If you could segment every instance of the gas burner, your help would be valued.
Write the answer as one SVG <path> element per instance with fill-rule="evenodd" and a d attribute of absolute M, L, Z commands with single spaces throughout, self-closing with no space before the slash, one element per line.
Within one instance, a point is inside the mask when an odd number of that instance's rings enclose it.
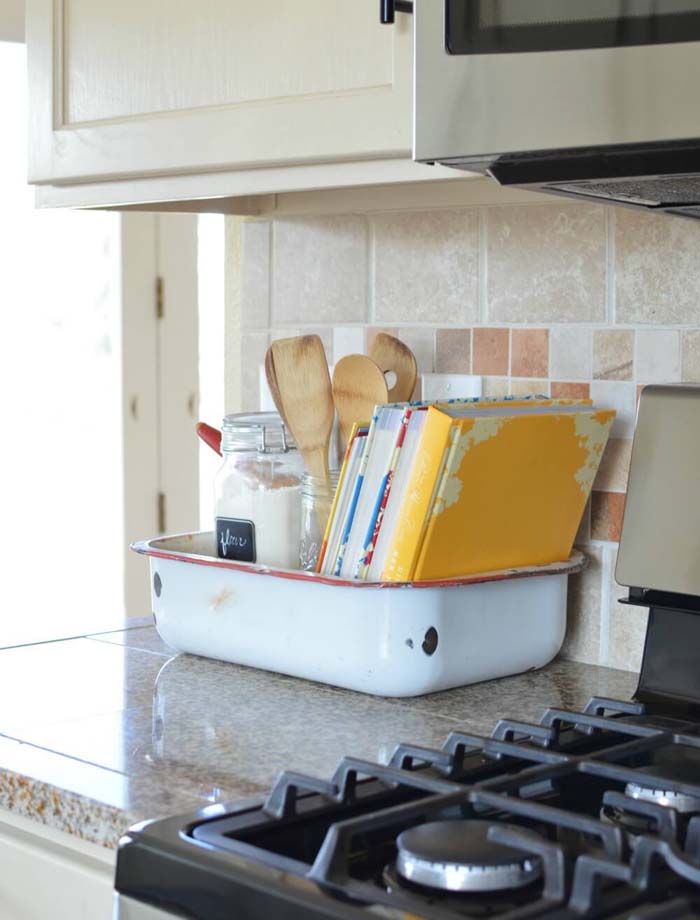
<path fill-rule="evenodd" d="M 687 814 L 700 812 L 700 798 L 686 793 L 676 792 L 669 789 L 657 788 L 645 785 L 643 779 L 637 781 L 631 781 L 626 784 L 625 795 L 637 800 L 651 802 L 674 809 L 681 814 Z M 696 764 L 683 765 L 683 764 L 674 765 L 672 770 L 664 770 L 668 775 L 669 780 L 697 785 L 700 778 Z M 641 774 L 648 773 L 658 775 L 660 771 L 658 766 L 641 767 L 637 772 Z"/>
<path fill-rule="evenodd" d="M 481 820 L 443 820 L 417 826 L 401 833 L 397 839 L 398 852 L 396 868 L 401 878 L 415 884 L 450 892 L 497 892 L 526 886 L 540 877 L 542 869 L 539 857 L 526 855 L 521 851 L 488 840 L 489 822 Z M 499 823 L 498 827 L 516 829 L 509 825 Z"/>

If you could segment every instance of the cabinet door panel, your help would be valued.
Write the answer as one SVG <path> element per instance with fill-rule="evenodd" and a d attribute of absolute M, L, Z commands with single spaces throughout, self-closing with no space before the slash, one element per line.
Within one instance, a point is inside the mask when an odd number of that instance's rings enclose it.
<path fill-rule="evenodd" d="M 193 4 L 190 0 L 150 0 L 146 3 L 126 2 L 116 4 L 111 0 L 65 0 L 63 27 L 64 120 L 66 125 L 184 110 L 366 89 L 392 85 L 392 33 L 378 25 L 376 3 L 318 0 L 278 0 L 273 4 L 252 4 L 247 0 L 210 0 Z"/>
<path fill-rule="evenodd" d="M 278 0 L 273 4 L 253 4 L 246 0 L 123 0 L 27 0 L 27 32 L 32 109 L 30 181 L 58 183 L 137 176 L 197 173 L 250 167 L 404 156 L 411 150 L 411 22 L 403 15 L 392 28 L 379 25 L 377 0 Z"/>

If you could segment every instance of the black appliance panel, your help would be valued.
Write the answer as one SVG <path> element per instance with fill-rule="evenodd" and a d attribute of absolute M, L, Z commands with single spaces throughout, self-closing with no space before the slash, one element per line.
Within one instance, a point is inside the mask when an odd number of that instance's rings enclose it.
<path fill-rule="evenodd" d="M 446 0 L 446 48 L 453 55 L 508 54 L 512 53 L 591 49 L 694 41 L 700 39 L 700 2 L 696 0 Z"/>

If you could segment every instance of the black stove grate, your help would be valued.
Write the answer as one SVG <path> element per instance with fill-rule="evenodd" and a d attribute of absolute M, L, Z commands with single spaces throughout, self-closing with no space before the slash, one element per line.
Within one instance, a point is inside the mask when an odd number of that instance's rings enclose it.
<path fill-rule="evenodd" d="M 190 832 L 196 841 L 314 881 L 323 892 L 358 905 L 374 905 L 443 920 L 496 915 L 505 920 L 524 920 L 529 917 L 632 916 L 643 918 L 665 917 L 672 904 L 690 917 L 700 901 L 700 815 L 682 816 L 666 805 L 625 795 L 626 784 L 640 781 L 639 767 L 644 765 L 643 782 L 648 789 L 700 798 L 700 739 L 692 723 L 648 719 L 641 704 L 595 698 L 583 712 L 547 709 L 538 725 L 502 719 L 488 738 L 453 731 L 439 750 L 402 743 L 386 766 L 346 757 L 328 782 L 289 771 L 281 774 L 263 807 L 250 814 L 204 821 Z M 383 886 L 378 868 L 394 858 L 394 841 L 401 829 L 447 816 L 493 820 L 488 839 L 542 860 L 543 876 L 520 899 L 492 897 L 486 901 L 415 891 L 416 886 Z M 314 845 L 286 853 L 267 845 L 287 826 L 295 847 L 312 821 L 319 821 Z M 670 776 L 667 767 L 679 758 L 698 758 L 698 785 Z M 641 826 L 646 833 L 628 831 Z"/>

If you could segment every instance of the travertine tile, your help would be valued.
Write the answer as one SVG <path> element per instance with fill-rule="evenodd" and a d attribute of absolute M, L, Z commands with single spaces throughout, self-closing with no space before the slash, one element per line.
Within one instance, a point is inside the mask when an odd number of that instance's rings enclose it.
<path fill-rule="evenodd" d="M 545 329 L 513 329 L 511 336 L 511 375 L 515 377 L 530 377 L 545 378 L 549 376 L 549 331 Z"/>
<path fill-rule="evenodd" d="M 606 238 L 604 209 L 599 206 L 549 204 L 545 205 L 498 207 L 487 209 L 488 317 L 491 322 L 533 322 L 602 321 L 605 317 L 605 260 Z"/>
<path fill-rule="evenodd" d="M 568 382 L 552 381 L 550 385 L 551 392 L 551 396 L 555 398 L 587 399 L 590 395 L 590 384 L 578 382 Z"/>
<path fill-rule="evenodd" d="M 241 342 L 241 402 L 243 411 L 258 411 L 260 404 L 260 367 L 264 364 L 265 356 L 269 343 L 269 337 L 267 332 L 243 332 Z"/>
<path fill-rule="evenodd" d="M 680 380 L 680 333 L 675 330 L 639 330 L 637 334 L 635 368 L 637 379 L 645 383 L 662 382 L 675 382 Z"/>
<path fill-rule="evenodd" d="M 366 220 L 362 217 L 350 215 L 284 219 L 275 220 L 273 227 L 273 259 L 272 324 L 295 323 L 305 321 L 324 323 L 364 322 L 367 318 L 367 279 L 368 275 L 367 242 L 368 233 Z"/>
<path fill-rule="evenodd" d="M 436 329 L 436 343 L 435 368 L 437 373 L 444 373 L 467 374 L 471 373 L 471 329 Z"/>
<path fill-rule="evenodd" d="M 616 582 L 614 576 L 617 553 L 616 548 L 612 547 L 606 550 L 607 560 L 606 565 L 609 569 L 609 616 L 608 659 L 605 663 L 610 667 L 637 672 L 640 668 L 648 616 L 648 609 L 618 604 L 618 598 L 627 596 L 628 590 Z"/>
<path fill-rule="evenodd" d="M 477 321 L 478 315 L 478 218 L 476 210 L 467 209 L 383 214 L 372 216 L 371 221 L 373 239 L 374 317 L 377 322 L 449 322 L 460 323 Z"/>
<path fill-rule="evenodd" d="M 700 382 L 700 330 L 690 330 L 683 333 L 682 350 L 682 380 L 685 382 Z"/>
<path fill-rule="evenodd" d="M 626 494 L 622 492 L 615 492 L 593 491 L 591 495 L 591 536 L 592 540 L 611 541 L 619 541 L 621 533 Z"/>
<path fill-rule="evenodd" d="M 616 316 L 618 322 L 631 323 L 665 323 L 692 324 L 698 322 L 698 306 L 700 302 L 700 273 L 698 269 L 698 255 L 700 251 L 700 227 L 697 222 L 632 210 L 617 209 L 615 219 L 616 270 L 615 274 Z"/>
<path fill-rule="evenodd" d="M 567 601 L 567 630 L 561 654 L 564 658 L 598 665 L 600 657 L 600 634 L 602 587 L 602 548 L 593 546 L 580 546 L 587 558 L 588 565 L 581 573 L 569 577 Z"/>
<path fill-rule="evenodd" d="M 332 331 L 332 351 L 328 354 L 328 358 L 335 364 L 341 358 L 350 354 L 363 354 L 365 351 L 365 328 L 361 326 L 336 326 Z"/>
<path fill-rule="evenodd" d="M 550 329 L 550 375 L 553 379 L 566 380 L 589 380 L 592 375 L 591 353 L 592 349 L 592 334 L 590 329 L 576 326 L 560 326 Z"/>
<path fill-rule="evenodd" d="M 631 455 L 632 439 L 612 438 L 607 443 L 594 484 L 593 489 L 604 492 L 626 492 Z"/>
<path fill-rule="evenodd" d="M 595 330 L 593 336 L 593 377 L 597 379 L 610 380 L 632 380 L 634 349 L 634 332 L 630 330 L 606 329 L 604 330 Z"/>
<path fill-rule="evenodd" d="M 510 385 L 510 394 L 516 396 L 536 395 L 549 396 L 549 381 L 541 379 L 521 378 L 511 378 Z"/>
<path fill-rule="evenodd" d="M 505 328 L 474 328 L 473 333 L 473 370 L 474 374 L 495 375 L 508 375 L 509 363 L 509 330 Z"/>
<path fill-rule="evenodd" d="M 491 398 L 497 398 L 509 395 L 509 378 L 501 376 L 484 376 L 483 381 L 483 396 Z"/>
<path fill-rule="evenodd" d="M 592 381 L 590 390 L 591 396 L 597 408 L 614 409 L 618 412 L 612 426 L 611 437 L 620 438 L 628 438 L 633 437 L 636 414 L 636 389 L 634 383 L 624 381 Z"/>
<path fill-rule="evenodd" d="M 271 227 L 268 221 L 243 221 L 241 231 L 241 325 L 243 330 L 258 329 L 266 329 L 270 323 L 270 261 Z"/>

